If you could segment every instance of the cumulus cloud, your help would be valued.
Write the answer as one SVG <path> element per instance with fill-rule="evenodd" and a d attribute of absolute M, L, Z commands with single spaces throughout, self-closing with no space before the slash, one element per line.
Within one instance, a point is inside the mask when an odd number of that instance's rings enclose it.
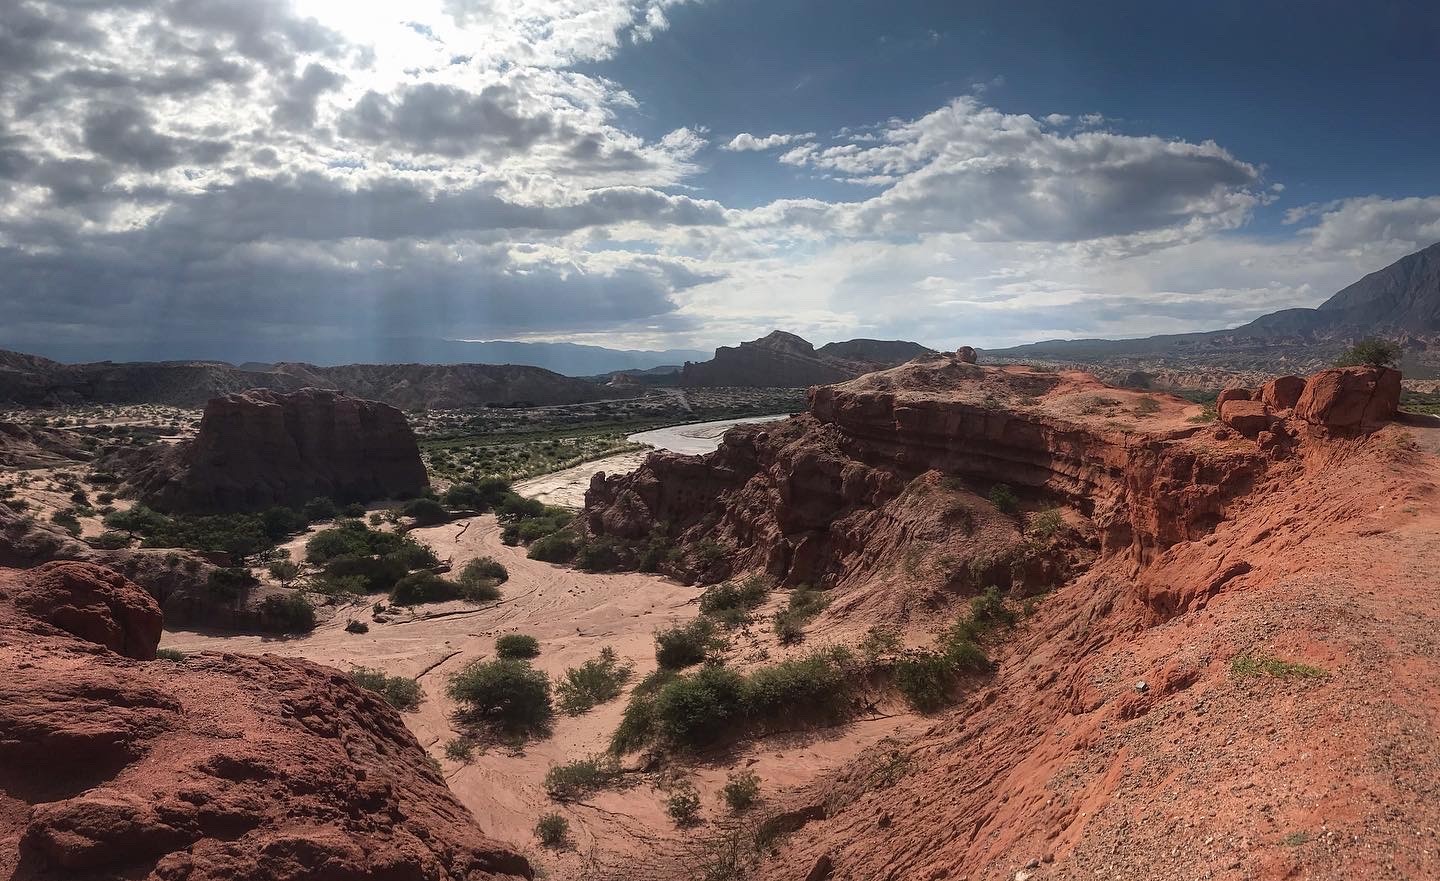
<path fill-rule="evenodd" d="M 809 132 L 796 134 L 776 133 L 764 136 L 756 136 L 747 132 L 741 132 L 721 148 L 731 152 L 762 151 L 788 145 L 795 142 L 809 140 L 816 137 L 816 132 Z"/>

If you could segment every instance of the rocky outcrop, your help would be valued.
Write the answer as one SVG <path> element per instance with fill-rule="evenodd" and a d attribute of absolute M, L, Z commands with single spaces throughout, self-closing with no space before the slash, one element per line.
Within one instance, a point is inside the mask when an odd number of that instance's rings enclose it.
<path fill-rule="evenodd" d="M 1319 372 L 1309 378 L 1294 407 L 1295 417 L 1318 429 L 1335 434 L 1352 434 L 1374 429 L 1393 419 L 1397 411 L 1401 386 L 1401 374 L 1398 370 L 1370 367 L 1344 367 Z"/>
<path fill-rule="evenodd" d="M 586 526 L 591 532 L 635 540 L 667 528 L 683 549 L 707 541 L 725 546 L 728 571 L 680 573 L 704 579 L 760 568 L 789 582 L 829 586 L 877 576 L 883 556 L 876 548 L 893 548 L 898 555 L 921 534 L 944 556 L 966 547 L 975 559 L 999 561 L 1022 539 L 1013 516 L 995 521 L 1007 525 L 982 541 L 957 525 L 989 522 L 999 513 L 983 496 L 1002 483 L 1038 506 L 1066 505 L 1085 517 L 1101 555 L 1127 554 L 1141 564 L 1176 543 L 1205 535 L 1224 518 L 1230 502 L 1246 494 L 1267 460 L 1257 447 L 1217 444 L 1186 418 L 1200 409 L 1183 401 L 1105 387 L 1084 374 L 1048 374 L 1021 368 L 981 368 L 948 358 L 914 363 L 847 383 L 813 389 L 808 412 L 787 421 L 732 429 L 716 452 L 705 458 L 656 453 L 632 476 L 595 479 L 586 500 Z M 1094 409 L 1128 413 L 1133 421 L 1124 427 Z M 980 572 L 989 583 L 1011 583 L 1011 573 Z M 942 488 L 944 500 L 920 502 Z"/>
<path fill-rule="evenodd" d="M 818 350 L 809 342 L 793 334 L 775 330 L 768 336 L 732 347 L 718 347 L 711 362 L 685 363 L 680 384 L 687 387 L 736 386 L 802 388 L 814 385 L 844 381 L 874 370 L 887 368 L 933 352 L 918 344 L 900 341 L 856 340 L 828 344 Z"/>
<path fill-rule="evenodd" d="M 298 660 L 210 653 L 190 655 L 181 662 L 135 660 L 107 649 L 120 632 L 127 654 L 154 657 L 159 615 L 141 588 L 93 566 L 60 562 L 33 572 L 0 572 L 0 877 L 18 880 L 119 878 L 201 881 L 360 879 L 364 881 L 472 881 L 533 876 L 525 859 L 483 836 L 392 707 L 339 672 Z M 48 605 L 35 599 L 58 588 L 64 597 Z M 81 617 L 57 614 L 60 609 L 86 609 Z"/>
<path fill-rule="evenodd" d="M 325 390 L 306 389 L 288 395 L 260 389 L 215 399 L 207 405 L 196 437 L 139 466 L 128 481 L 148 503 L 161 510 L 210 512 L 258 509 L 274 505 L 297 505 L 321 495 L 341 502 L 412 496 L 426 489 L 429 481 L 413 434 L 401 412 L 387 405 Z"/>

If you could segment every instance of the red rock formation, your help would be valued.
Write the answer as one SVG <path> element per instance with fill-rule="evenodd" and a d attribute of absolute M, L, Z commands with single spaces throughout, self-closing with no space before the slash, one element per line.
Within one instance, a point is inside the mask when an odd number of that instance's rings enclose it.
<path fill-rule="evenodd" d="M 195 440 L 142 467 L 132 481 L 150 503 L 165 510 L 212 511 L 255 509 L 278 504 L 298 505 L 320 495 L 340 501 L 355 501 L 417 494 L 429 484 L 414 436 L 401 412 L 390 406 L 326 390 L 306 389 L 288 394 L 258 389 L 209 401 Z"/>
<path fill-rule="evenodd" d="M 484 837 L 393 709 L 339 672 L 298 660 L 209 653 L 190 655 L 182 662 L 132 660 L 86 640 L 96 637 L 133 655 L 153 658 L 160 615 L 141 588 L 86 563 L 55 563 L 32 572 L 0 572 L 0 877 L 16 880 L 129 878 L 174 881 L 357 879 L 364 881 L 455 881 L 532 876 L 526 860 Z"/>
<path fill-rule="evenodd" d="M 1293 409 L 1299 400 L 1304 391 L 1306 383 L 1305 379 L 1297 376 L 1290 375 L 1275 378 L 1265 383 L 1261 390 L 1260 400 L 1276 411 L 1281 411 Z"/>
<path fill-rule="evenodd" d="M 1219 407 L 1219 420 L 1245 437 L 1256 438 L 1262 432 L 1270 429 L 1276 421 L 1276 417 L 1265 403 L 1259 400 L 1241 399 L 1231 399 L 1223 402 Z"/>
<path fill-rule="evenodd" d="M 978 360 L 976 351 L 973 347 L 967 346 L 962 346 L 955 352 L 955 358 L 962 363 L 975 364 Z"/>
<path fill-rule="evenodd" d="M 1294 408 L 1294 416 L 1317 429 L 1334 434 L 1350 434 L 1373 429 L 1394 418 L 1397 411 L 1401 384 L 1401 372 L 1392 369 L 1368 367 L 1344 367 L 1322 371 L 1310 377 Z"/>
<path fill-rule="evenodd" d="M 744 342 L 735 347 L 718 347 L 712 361 L 684 364 L 681 379 L 682 386 L 741 386 L 802 388 L 817 384 L 843 381 L 873 370 L 895 365 L 934 352 L 918 344 L 900 341 L 856 340 L 828 344 L 817 350 L 811 343 L 791 333 L 776 331 L 760 339 Z"/>

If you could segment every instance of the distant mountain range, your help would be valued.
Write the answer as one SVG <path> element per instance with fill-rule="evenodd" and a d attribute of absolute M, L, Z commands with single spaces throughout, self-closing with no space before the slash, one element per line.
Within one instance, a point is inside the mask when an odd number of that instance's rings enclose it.
<path fill-rule="evenodd" d="M 36 356 L 0 350 L 0 403 L 24 405 L 151 403 L 195 408 L 216 396 L 253 388 L 291 391 L 306 387 L 332 388 L 406 409 L 568 404 L 634 395 L 635 391 L 605 386 L 530 366 L 471 364 L 445 365 L 410 364 L 352 365 L 325 367 L 300 363 L 236 366 L 219 362 L 193 361 L 63 364 Z"/>
<path fill-rule="evenodd" d="M 1235 329 L 1118 340 L 1095 339 L 1053 340 L 986 352 L 988 356 L 1021 359 L 1057 359 L 1096 363 L 1119 358 L 1175 358 L 1207 363 L 1231 362 L 1279 363 L 1330 358 L 1352 342 L 1368 336 L 1382 336 L 1401 343 L 1406 348 L 1406 372 L 1415 376 L 1434 373 L 1440 365 L 1440 242 L 1407 256 L 1364 277 L 1333 295 L 1318 307 L 1288 309 L 1270 313 Z"/>
<path fill-rule="evenodd" d="M 418 338 L 386 338 L 374 340 L 271 342 L 238 338 L 183 345 L 167 343 L 83 345 L 59 342 L 18 347 L 57 361 L 78 364 L 106 360 L 129 363 L 185 360 L 237 364 L 248 370 L 265 370 L 275 363 L 303 362 L 323 367 L 356 364 L 503 364 L 538 367 L 568 376 L 596 376 L 625 370 L 644 369 L 706 359 L 711 353 L 697 349 L 645 350 L 624 350 L 562 342 L 472 341 Z M 7 342 L 0 336 L 0 347 Z"/>
<path fill-rule="evenodd" d="M 817 349 L 802 337 L 778 330 L 760 339 L 744 342 L 735 347 L 718 347 L 712 360 L 684 365 L 679 384 L 688 387 L 743 386 L 756 387 L 800 387 L 844 381 L 875 370 L 895 366 L 922 355 L 933 354 L 933 350 L 914 342 L 859 339 L 827 344 Z"/>

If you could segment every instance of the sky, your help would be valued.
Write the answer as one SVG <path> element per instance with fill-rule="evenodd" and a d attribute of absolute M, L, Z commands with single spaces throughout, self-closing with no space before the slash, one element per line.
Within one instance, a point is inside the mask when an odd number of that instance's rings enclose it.
<path fill-rule="evenodd" d="M 712 348 L 785 328 L 817 343 L 863 336 L 992 347 L 1053 338 L 1120 337 L 1232 327 L 1276 309 L 1315 305 L 1362 275 L 1440 238 L 1440 5 L 1429 2 L 1241 2 L 1212 3 L 848 0 L 11 0 L 0 5 L 0 348 L 192 357 L 253 342 L 259 350 L 391 337 L 565 341 L 625 348 Z"/>

